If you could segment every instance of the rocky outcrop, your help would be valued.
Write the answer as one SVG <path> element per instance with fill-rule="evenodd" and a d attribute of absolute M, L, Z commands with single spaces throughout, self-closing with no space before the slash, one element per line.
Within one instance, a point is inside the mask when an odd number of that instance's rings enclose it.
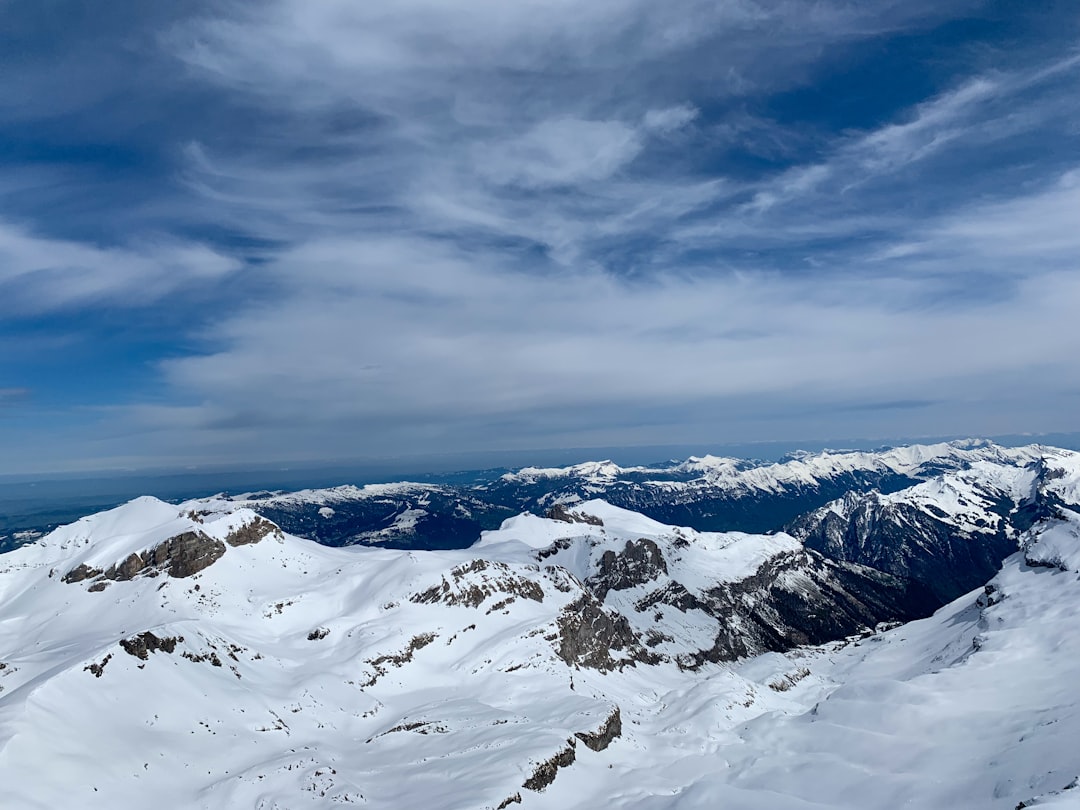
<path fill-rule="evenodd" d="M 934 598 L 928 612 L 983 584 L 996 573 L 1005 557 L 1016 551 L 1016 542 L 1002 513 L 1008 515 L 1013 503 L 1004 499 L 990 502 L 984 509 L 972 503 L 962 525 L 932 503 L 891 502 L 876 492 L 862 494 L 849 492 L 834 508 L 823 508 L 800 517 L 788 529 L 807 546 L 832 559 L 867 566 L 901 578 L 914 580 L 932 593 Z"/>
<path fill-rule="evenodd" d="M 568 665 L 607 672 L 640 662 L 655 663 L 661 659 L 642 645 L 625 616 L 606 609 L 590 594 L 585 594 L 563 609 L 557 620 L 559 630 L 557 654 Z M 621 653 L 617 658 L 612 652 Z"/>
<path fill-rule="evenodd" d="M 668 573 L 667 563 L 658 545 L 652 540 L 643 538 L 636 540 L 628 540 L 620 553 L 609 549 L 603 553 L 597 567 L 597 572 L 586 581 L 586 585 L 600 601 L 604 600 L 608 592 L 628 589 L 637 586 L 647 584 Z"/>
<path fill-rule="evenodd" d="M 179 578 L 186 578 L 206 568 L 224 555 L 226 548 L 222 542 L 199 532 L 185 532 L 156 547 L 153 551 L 152 567 L 165 570 L 170 577 Z"/>
<path fill-rule="evenodd" d="M 83 671 L 89 671 L 97 678 L 102 677 L 104 670 L 112 657 L 111 653 L 105 656 L 100 662 L 92 662 L 84 667 Z"/>
<path fill-rule="evenodd" d="M 160 651 L 170 654 L 174 652 L 177 644 L 184 641 L 183 636 L 169 637 L 159 637 L 148 631 L 129 638 L 120 640 L 119 644 L 128 654 L 145 661 L 151 653 Z"/>
<path fill-rule="evenodd" d="M 283 536 L 281 530 L 271 522 L 260 517 L 256 518 L 250 522 L 233 529 L 225 538 L 227 544 L 234 547 L 256 543 L 273 533 L 279 537 Z"/>
<path fill-rule="evenodd" d="M 612 741 L 621 735 L 622 726 L 620 709 L 616 705 L 598 728 L 589 732 L 578 732 L 566 741 L 566 746 L 547 759 L 535 766 L 532 775 L 522 784 L 525 789 L 540 792 L 553 783 L 560 769 L 572 765 L 576 760 L 576 745 L 579 740 L 593 751 L 601 751 L 606 749 Z M 509 799 L 503 803 L 503 807 L 520 800 L 520 795 Z"/>
<path fill-rule="evenodd" d="M 621 714 L 619 707 L 615 706 L 598 728 L 590 732 L 578 732 L 574 735 L 593 751 L 601 751 L 606 749 L 613 740 L 621 736 L 622 729 Z"/>
<path fill-rule="evenodd" d="M 576 512 L 569 510 L 561 503 L 557 503 L 548 509 L 544 516 L 547 519 L 570 523 L 589 524 L 587 525 L 604 526 L 602 519 L 596 516 L 580 512 Z"/>
<path fill-rule="evenodd" d="M 553 782 L 559 769 L 573 764 L 576 758 L 576 745 L 574 739 L 568 739 L 566 747 L 547 760 L 537 765 L 532 775 L 523 784 L 524 788 L 535 791 L 542 791 Z"/>
<path fill-rule="evenodd" d="M 62 577 L 62 581 L 69 584 L 83 581 L 97 577 L 103 573 L 102 569 L 94 568 L 85 564 L 81 564 L 69 571 Z"/>
<path fill-rule="evenodd" d="M 226 550 L 225 544 L 201 532 L 189 531 L 175 536 L 142 553 L 132 553 L 123 560 L 104 570 L 92 567 L 84 563 L 67 572 L 61 579 L 66 583 L 76 583 L 92 579 L 91 591 L 102 591 L 105 581 L 119 582 L 132 580 L 139 577 L 155 577 L 162 573 L 174 578 L 187 578 L 205 569 L 223 556 Z"/>
<path fill-rule="evenodd" d="M 413 637 L 405 649 L 398 653 L 382 655 L 366 662 L 374 668 L 374 674 L 365 682 L 360 685 L 366 688 L 374 685 L 388 672 L 388 666 L 399 667 L 411 661 L 415 652 L 431 644 L 438 636 L 434 633 L 422 633 Z"/>
<path fill-rule="evenodd" d="M 533 579 L 523 575 L 506 563 L 476 559 L 456 567 L 443 577 L 440 583 L 410 597 L 410 601 L 417 604 L 429 604 L 439 602 L 449 605 L 462 605 L 477 608 L 490 597 L 500 596 L 504 607 L 518 597 L 540 602 L 545 598 L 542 586 Z M 540 569 L 530 567 L 528 574 Z"/>

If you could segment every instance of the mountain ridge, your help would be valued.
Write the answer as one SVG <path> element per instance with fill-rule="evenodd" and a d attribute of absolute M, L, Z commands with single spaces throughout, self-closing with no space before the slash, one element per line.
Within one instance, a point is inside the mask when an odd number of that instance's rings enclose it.
<path fill-rule="evenodd" d="M 40 541 L 0 557 L 0 771 L 16 806 L 142 807 L 161 794 L 189 807 L 418 806 L 434 795 L 445 808 L 609 806 L 691 808 L 725 803 L 752 808 L 811 801 L 806 774 L 819 771 L 827 806 L 874 808 L 870 777 L 885 778 L 882 803 L 906 790 L 932 806 L 1012 808 L 1020 801 L 1063 801 L 1072 778 L 1065 741 L 1080 735 L 1080 712 L 1060 688 L 1074 673 L 1072 624 L 1080 615 L 1080 453 L 1033 452 L 1003 459 L 971 459 L 895 493 L 855 493 L 811 512 L 788 533 L 707 532 L 663 522 L 599 499 L 555 503 L 545 514 L 515 514 L 465 549 L 413 550 L 364 545 L 332 547 L 291 535 L 254 508 L 261 498 L 210 498 L 171 504 L 145 497 L 56 530 Z M 992 670 L 974 661 L 999 661 L 1018 679 L 1024 660 L 1040 660 L 1048 674 L 1023 681 L 1029 698 L 1001 702 L 998 719 L 1036 742 L 1034 755 L 1005 756 L 1009 782 L 971 760 L 986 748 L 937 726 L 920 693 L 953 700 L 952 721 L 1002 745 L 1001 732 L 984 726 L 966 688 L 991 689 Z M 877 734 L 875 722 L 902 741 L 939 785 L 912 785 L 905 769 L 847 742 L 845 735 Z M 895 727 L 904 710 L 948 743 L 966 769 L 955 794 L 914 731 Z M 965 544 L 1003 554 L 1006 563 L 963 593 L 963 562 L 948 555 Z M 841 520 L 840 546 L 815 548 L 815 530 L 831 520 Z M 887 548 L 906 549 L 891 571 L 868 566 Z M 902 505 L 905 546 L 894 532 L 877 532 Z M 949 589 L 936 593 L 912 561 L 925 563 Z M 864 804 L 852 805 L 844 786 L 855 779 Z M 864 762 L 858 778 L 843 770 L 844 759 Z M 832 753 L 819 762 L 797 752 L 819 749 Z M 1059 706 L 1054 729 L 1040 705 Z"/>

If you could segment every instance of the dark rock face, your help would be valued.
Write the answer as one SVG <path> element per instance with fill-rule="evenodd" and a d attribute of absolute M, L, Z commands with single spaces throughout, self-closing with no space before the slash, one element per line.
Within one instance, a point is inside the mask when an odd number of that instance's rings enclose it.
<path fill-rule="evenodd" d="M 606 749 L 613 740 L 621 736 L 622 727 L 620 707 L 616 706 L 600 726 L 592 732 L 577 732 L 575 736 L 579 739 L 589 748 L 594 751 L 601 751 Z"/>
<path fill-rule="evenodd" d="M 767 561 L 755 574 L 739 582 L 720 583 L 698 595 L 688 590 L 680 583 L 670 580 L 639 599 L 633 608 L 643 614 L 664 606 L 684 612 L 698 610 L 716 619 L 720 626 L 711 646 L 678 657 L 677 663 L 684 669 L 696 669 L 707 663 L 728 661 L 768 651 L 782 652 L 803 644 L 818 644 L 855 634 L 880 622 L 925 616 L 934 597 L 915 583 L 862 566 L 828 560 L 814 551 L 781 554 Z M 659 631 L 646 632 L 646 645 L 656 647 L 665 639 Z"/>
<path fill-rule="evenodd" d="M 603 521 L 598 517 L 583 513 L 570 511 L 562 503 L 557 503 L 547 510 L 544 516 L 547 519 L 555 520 L 568 523 L 579 523 L 597 526 L 604 526 Z"/>
<path fill-rule="evenodd" d="M 601 602 L 611 590 L 623 590 L 654 581 L 657 577 L 668 572 L 667 563 L 660 549 L 654 541 L 645 538 L 636 540 L 629 540 L 620 554 L 610 550 L 605 551 L 599 562 L 597 573 L 588 579 L 587 585 Z"/>
<path fill-rule="evenodd" d="M 554 782 L 559 770 L 573 764 L 576 760 L 576 744 L 579 739 L 592 751 L 601 751 L 607 748 L 613 740 L 620 736 L 622 727 L 620 710 L 616 705 L 610 714 L 596 730 L 591 732 L 578 732 L 566 741 L 566 746 L 548 759 L 538 764 L 531 775 L 522 785 L 526 789 L 539 792 Z M 510 798 L 504 802 L 503 807 L 520 800 L 520 796 Z"/>
<path fill-rule="evenodd" d="M 127 639 L 120 640 L 119 644 L 128 654 L 145 661 L 151 653 L 159 651 L 171 654 L 175 650 L 177 643 L 182 643 L 184 640 L 182 636 L 172 637 L 157 637 L 154 633 L 147 631 Z"/>
<path fill-rule="evenodd" d="M 105 668 L 112 657 L 111 653 L 105 656 L 101 662 L 92 662 L 84 667 L 84 671 L 89 671 L 97 678 L 102 677 Z"/>
<path fill-rule="evenodd" d="M 660 659 L 642 645 L 626 618 L 619 613 L 604 609 L 598 600 L 590 594 L 585 594 L 565 608 L 558 618 L 559 634 L 557 653 L 561 659 L 569 665 L 593 669 L 608 672 L 636 662 L 657 663 Z M 612 651 L 624 652 L 624 656 L 618 660 L 612 657 Z"/>
<path fill-rule="evenodd" d="M 88 589 L 92 591 L 103 591 L 105 581 L 129 581 L 137 577 L 154 577 L 163 572 L 174 578 L 187 578 L 205 569 L 223 556 L 226 550 L 225 544 L 200 532 L 186 532 L 169 539 L 147 551 L 144 555 L 135 552 L 105 571 L 81 564 L 61 577 L 64 583 L 76 583 L 91 579 L 97 579 Z"/>
<path fill-rule="evenodd" d="M 69 584 L 79 582 L 99 576 L 103 573 L 101 569 L 96 569 L 85 564 L 81 564 L 68 572 L 62 577 L 62 581 Z"/>
<path fill-rule="evenodd" d="M 795 520 L 789 528 L 792 534 L 802 539 L 806 546 L 836 560 L 867 566 L 917 583 L 933 595 L 932 610 L 981 585 L 994 576 L 1005 557 L 1016 550 L 1016 543 L 1009 535 L 1007 521 L 1001 518 L 1000 512 L 1008 513 L 1012 503 L 996 503 L 973 530 L 964 531 L 951 524 L 930 504 L 924 510 L 912 504 L 884 502 L 875 492 L 863 495 L 849 494 L 844 500 L 843 516 L 832 510 L 818 510 Z"/>
<path fill-rule="evenodd" d="M 576 758 L 576 749 L 574 739 L 567 740 L 567 746 L 549 759 L 539 764 L 531 777 L 524 782 L 523 787 L 535 791 L 542 791 L 553 782 L 557 775 L 558 769 L 573 764 Z"/>
<path fill-rule="evenodd" d="M 171 578 L 186 578 L 210 566 L 225 553 L 226 547 L 222 542 L 199 532 L 185 532 L 156 547 L 153 551 L 153 566 L 160 569 L 164 567 Z"/>
<path fill-rule="evenodd" d="M 228 534 L 225 539 L 228 544 L 233 547 L 256 543 L 260 541 L 270 534 L 275 533 L 280 537 L 282 533 L 280 529 L 268 520 L 259 517 L 243 526 L 238 527 Z"/>

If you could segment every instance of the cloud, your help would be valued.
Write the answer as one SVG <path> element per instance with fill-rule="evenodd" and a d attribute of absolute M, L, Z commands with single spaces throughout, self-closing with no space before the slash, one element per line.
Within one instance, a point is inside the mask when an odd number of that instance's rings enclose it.
<path fill-rule="evenodd" d="M 725 53 L 726 62 L 708 66 L 720 98 L 784 87 L 833 40 L 880 34 L 907 19 L 896 9 L 865 18 L 849 6 L 715 5 L 717 15 L 700 5 L 596 4 L 570 26 L 557 9 L 531 27 L 532 8 L 412 4 L 378 12 L 361 5 L 275 2 L 258 17 L 205 19 L 172 32 L 168 43 L 199 76 L 281 114 L 278 138 L 240 152 L 201 143 L 188 146 L 185 179 L 221 217 L 282 245 L 267 255 L 259 273 L 274 295 L 231 313 L 199 338 L 204 354 L 169 359 L 162 367 L 174 401 L 134 412 L 147 430 L 254 448 L 271 430 L 277 451 L 393 452 L 426 445 L 460 449 L 515 441 L 572 442 L 655 440 L 735 430 L 811 430 L 814 424 L 871 424 L 874 417 L 917 428 L 965 418 L 960 402 L 995 399 L 1001 376 L 1028 380 L 1066 363 L 1077 343 L 1068 337 L 1031 359 L 1042 339 L 1038 330 L 1002 331 L 1002 322 L 1029 323 L 1044 312 L 1046 329 L 1063 327 L 1077 288 L 1060 264 L 1040 264 L 996 296 L 959 296 L 966 273 L 985 273 L 994 218 L 1039 217 L 1032 190 L 999 189 L 1000 203 L 972 203 L 968 194 L 896 207 L 910 166 L 931 166 L 975 143 L 1014 138 L 1045 121 L 1036 89 L 1074 81 L 1066 62 L 969 76 L 873 130 L 837 133 L 815 157 L 774 173 L 704 172 L 683 154 L 721 155 L 741 138 L 784 140 L 780 125 L 747 114 L 707 121 L 684 70 L 702 61 L 697 46 Z M 1071 238 L 1064 217 L 1043 218 L 1042 244 Z M 761 36 L 791 45 L 773 64 L 760 64 Z M 1005 104 L 1017 114 L 999 134 L 987 131 Z M 950 265 L 930 263 L 951 239 Z M 952 182 L 920 174 L 928 189 Z M 613 92 L 613 74 L 632 92 Z M 620 47 L 630 35 L 641 47 Z"/>
<path fill-rule="evenodd" d="M 594 1 L 403 0 L 392 4 L 289 0 L 218 5 L 192 0 L 143 20 L 134 3 L 122 10 L 126 56 L 94 76 L 86 53 L 109 43 L 73 44 L 72 58 L 89 72 L 56 106 L 80 126 L 74 148 L 51 129 L 26 136 L 54 150 L 0 180 L 30 203 L 25 214 L 0 214 L 0 312 L 80 319 L 134 305 L 181 325 L 169 341 L 143 332 L 138 374 L 155 383 L 104 408 L 97 435 L 125 445 L 127 455 L 196 460 L 341 456 L 468 448 L 835 435 L 849 431 L 931 432 L 1040 429 L 1063 417 L 1077 343 L 1068 327 L 1077 304 L 1074 160 L 1062 146 L 1079 125 L 1077 60 L 1044 44 L 983 62 L 950 52 L 951 69 L 933 73 L 934 92 L 853 126 L 791 101 L 822 78 L 861 70 L 867 52 L 884 53 L 898 31 L 907 42 L 978 4 L 958 2 L 796 3 L 766 0 Z M 0 103 L 18 121 L 49 121 L 48 93 L 5 88 Z M 73 167 L 91 144 L 102 144 L 104 182 Z M 33 88 L 60 87 L 51 56 L 29 72 Z M 1046 395 L 1034 406 L 1013 393 L 1038 382 Z"/>
<path fill-rule="evenodd" d="M 237 261 L 198 243 L 185 243 L 169 238 L 159 241 L 144 240 L 141 244 L 124 247 L 98 247 L 76 242 L 38 237 L 23 228 L 0 221 L 0 310 L 12 315 L 103 304 L 130 306 L 151 304 L 186 286 L 213 283 L 241 269 Z"/>
<path fill-rule="evenodd" d="M 645 129 L 663 134 L 674 132 L 686 126 L 698 117 L 699 111 L 693 106 L 685 104 L 665 108 L 649 110 L 645 115 L 643 123 Z"/>
<path fill-rule="evenodd" d="M 537 188 L 577 185 L 583 182 L 606 179 L 635 158 L 641 152 L 642 144 L 638 132 L 632 127 L 617 121 L 591 121 L 575 119 L 552 119 L 540 123 L 522 136 L 503 142 L 477 147 L 476 158 L 477 168 L 481 175 L 498 184 Z"/>
<path fill-rule="evenodd" d="M 492 257 L 414 240 L 343 240 L 307 244 L 274 260 L 265 272 L 285 289 L 281 299 L 233 316 L 209 335 L 217 352 L 170 361 L 164 370 L 173 386 L 193 402 L 189 407 L 138 410 L 133 416 L 155 431 L 191 431 L 208 444 L 239 442 L 253 452 L 266 433 L 275 435 L 275 453 L 334 452 L 343 456 L 418 451 L 430 442 L 451 451 L 498 447 L 511 440 L 624 441 L 644 438 L 643 424 L 656 436 L 693 439 L 693 430 L 736 435 L 727 418 L 765 438 L 809 419 L 872 418 L 876 414 L 896 425 L 932 425 L 959 402 L 1008 400 L 1000 380 L 1009 379 L 1009 392 L 1037 384 L 1050 397 L 1071 378 L 1052 379 L 1047 370 L 1068 368 L 1080 345 L 1070 325 L 1080 293 L 1076 274 L 1050 274 L 1024 281 L 1010 298 L 960 309 L 916 306 L 926 289 L 885 277 L 856 279 L 847 274 L 798 280 L 772 275 L 671 279 L 654 283 L 630 283 L 589 271 L 520 276 L 506 273 Z"/>
<path fill-rule="evenodd" d="M 1076 226 L 1080 202 L 1080 169 L 1066 172 L 1043 188 L 1002 200 L 975 204 L 953 212 L 907 234 L 907 239 L 886 246 L 871 259 L 906 275 L 929 274 L 939 277 L 952 274 L 958 262 L 969 278 L 996 276 L 1011 283 L 1024 278 L 1038 278 L 1054 273 L 1071 273 L 1080 270 L 1080 230 Z"/>

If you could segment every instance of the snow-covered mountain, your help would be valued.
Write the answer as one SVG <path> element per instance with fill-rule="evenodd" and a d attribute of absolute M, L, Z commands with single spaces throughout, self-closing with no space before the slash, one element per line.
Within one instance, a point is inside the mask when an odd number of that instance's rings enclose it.
<path fill-rule="evenodd" d="M 797 518 L 786 528 L 808 546 L 834 559 L 859 563 L 913 580 L 929 588 L 943 603 L 985 581 L 996 572 L 1005 556 L 1015 550 L 1018 536 L 1038 519 L 1051 516 L 1059 505 L 1078 502 L 1080 490 L 1075 482 L 1080 472 L 1080 454 L 1042 447 L 1037 458 L 1020 455 L 1023 466 L 1015 465 L 1009 458 L 981 459 L 902 490 L 884 494 L 877 491 L 847 493 L 844 497 Z"/>
<path fill-rule="evenodd" d="M 780 462 L 771 463 L 707 456 L 661 467 L 623 469 L 606 462 L 546 470 L 531 468 L 505 475 L 485 489 L 495 501 L 538 512 L 553 504 L 600 498 L 669 523 L 692 526 L 700 530 L 776 531 L 797 516 L 851 492 L 879 491 L 892 492 L 946 472 L 983 464 L 1007 467 L 1023 467 L 1041 458 L 1046 449 L 1038 445 L 1008 449 L 980 439 L 925 445 L 917 445 L 873 451 L 825 451 L 818 453 L 797 453 Z"/>
<path fill-rule="evenodd" d="M 646 467 L 621 467 L 609 461 L 591 462 L 560 468 L 526 468 L 471 485 L 405 483 L 246 496 L 250 506 L 288 531 L 330 545 L 369 543 L 395 548 L 463 548 L 472 544 L 481 531 L 497 528 L 506 517 L 525 511 L 542 514 L 556 504 L 573 504 L 597 498 L 670 524 L 690 526 L 701 531 L 775 532 L 800 515 L 853 492 L 894 492 L 949 471 L 963 470 L 978 464 L 1021 469 L 1041 458 L 1046 449 L 1037 445 L 1007 449 L 986 441 L 968 440 L 873 451 L 826 451 L 819 453 L 798 453 L 776 464 L 707 456 Z"/>
<path fill-rule="evenodd" d="M 1080 755 L 1080 453 L 949 446 L 941 451 L 909 453 L 887 469 L 916 481 L 905 490 L 841 497 L 774 534 L 701 531 L 660 521 L 596 498 L 552 502 L 543 517 L 527 513 L 508 518 L 469 549 L 403 550 L 366 545 L 333 548 L 294 536 L 268 519 L 265 507 L 337 510 L 341 504 L 402 495 L 434 502 L 427 485 L 205 499 L 174 505 L 146 497 L 71 524 L 0 558 L 0 772 L 10 807 L 140 808 L 161 803 L 180 808 L 416 807 L 833 808 L 1077 806 Z M 959 572 L 992 559 L 987 550 L 1007 556 L 1005 566 L 928 618 L 920 619 L 966 581 Z"/>

